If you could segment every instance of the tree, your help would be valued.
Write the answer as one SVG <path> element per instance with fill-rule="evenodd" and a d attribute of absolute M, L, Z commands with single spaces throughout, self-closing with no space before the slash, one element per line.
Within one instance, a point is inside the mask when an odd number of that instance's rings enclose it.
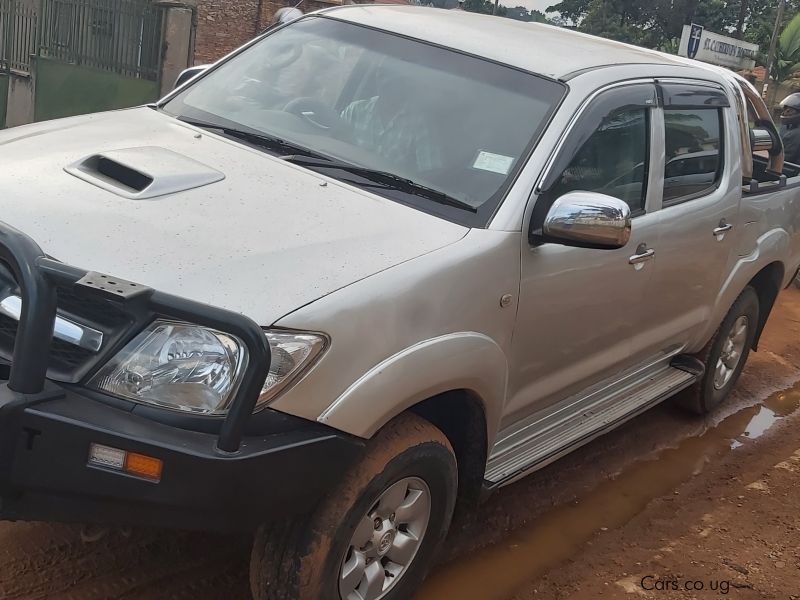
<path fill-rule="evenodd" d="M 648 0 L 643 2 L 627 0 L 564 0 L 548 8 L 547 12 L 558 12 L 563 20 L 588 33 L 654 48 L 671 48 L 681 36 L 683 26 L 694 22 L 719 33 L 733 35 L 741 28 L 743 39 L 757 44 L 764 49 L 768 46 L 776 13 L 778 0 Z M 800 11 L 800 0 L 788 0 L 787 5 L 787 14 L 792 15 Z"/>
<path fill-rule="evenodd" d="M 517 6 L 513 8 L 506 8 L 506 12 L 505 16 L 512 19 L 528 22 L 541 22 L 546 23 L 548 20 L 544 13 L 536 10 L 529 10 L 522 6 Z"/>
<path fill-rule="evenodd" d="M 750 9 L 746 18 L 743 39 L 749 42 L 759 45 L 761 50 L 765 55 L 769 46 L 775 22 L 778 4 L 778 0 L 750 0 Z M 800 11 L 800 0 L 788 0 L 786 4 L 784 22 L 783 26 L 787 25 L 790 19 Z"/>
<path fill-rule="evenodd" d="M 563 1 L 546 9 L 546 13 L 557 12 L 564 21 L 575 25 L 579 25 L 588 12 L 592 0 L 563 0 Z"/>
<path fill-rule="evenodd" d="M 486 14 L 494 14 L 494 0 L 464 0 L 463 9 L 467 11 Z M 507 9 L 502 4 L 497 7 L 497 16 L 505 16 Z"/>
<path fill-rule="evenodd" d="M 776 47 L 775 59 L 773 62 L 771 76 L 773 80 L 779 84 L 789 79 L 792 73 L 800 70 L 800 14 L 796 14 L 784 29 L 779 38 Z"/>
<path fill-rule="evenodd" d="M 530 21 L 541 23 L 549 23 L 550 21 L 546 15 L 546 14 L 540 11 L 531 9 L 530 13 L 530 17 L 531 15 Z"/>

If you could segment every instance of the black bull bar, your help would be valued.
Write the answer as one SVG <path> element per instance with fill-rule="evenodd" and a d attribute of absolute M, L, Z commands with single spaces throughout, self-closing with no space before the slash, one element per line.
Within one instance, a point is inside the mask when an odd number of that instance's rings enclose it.
<path fill-rule="evenodd" d="M 107 275 L 76 268 L 48 257 L 33 239 L 9 225 L 0 222 L 0 259 L 11 271 L 20 290 L 22 305 L 6 390 L 0 389 L 0 406 L 42 393 L 46 385 L 49 357 L 57 311 L 57 288 L 66 287 L 78 296 L 102 300 L 116 304 L 131 317 L 134 324 L 127 333 L 120 348 L 155 319 L 163 317 L 216 329 L 236 337 L 243 343 L 248 353 L 248 360 L 235 396 L 221 426 L 216 447 L 223 452 L 236 452 L 240 447 L 246 424 L 252 414 L 266 378 L 271 356 L 269 344 L 263 331 L 254 321 L 240 314 L 158 291 L 142 285 Z"/>

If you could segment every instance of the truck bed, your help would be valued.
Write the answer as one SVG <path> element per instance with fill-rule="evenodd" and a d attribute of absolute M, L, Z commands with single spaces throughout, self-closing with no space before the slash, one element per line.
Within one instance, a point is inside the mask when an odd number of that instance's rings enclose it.
<path fill-rule="evenodd" d="M 781 190 L 787 188 L 800 186 L 800 166 L 793 163 L 785 162 L 783 168 L 783 173 L 779 176 L 766 172 L 767 159 L 757 155 L 753 157 L 753 177 L 749 184 L 743 185 L 743 193 L 748 194 L 758 194 Z"/>

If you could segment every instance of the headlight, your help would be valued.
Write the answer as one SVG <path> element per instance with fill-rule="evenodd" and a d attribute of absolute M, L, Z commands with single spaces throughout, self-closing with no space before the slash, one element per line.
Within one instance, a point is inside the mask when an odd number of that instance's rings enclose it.
<path fill-rule="evenodd" d="M 157 320 L 137 336 L 93 377 L 88 385 L 120 397 L 192 412 L 211 414 L 223 412 L 233 397 L 248 359 L 246 349 L 241 341 L 234 336 L 195 325 Z"/>
<path fill-rule="evenodd" d="M 123 398 L 189 412 L 205 414 L 225 414 L 235 396 L 248 360 L 247 349 L 238 338 L 226 333 L 191 324 L 157 320 L 137 336 L 90 380 L 89 385 L 97 389 Z M 262 406 L 273 398 L 304 370 L 324 349 L 326 339 L 319 335 L 278 331 L 265 331 L 271 350 L 271 362 L 268 375 L 257 405 Z"/>

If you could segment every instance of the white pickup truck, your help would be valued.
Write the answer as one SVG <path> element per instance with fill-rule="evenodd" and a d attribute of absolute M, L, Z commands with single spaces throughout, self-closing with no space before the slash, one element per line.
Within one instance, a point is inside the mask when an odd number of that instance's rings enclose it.
<path fill-rule="evenodd" d="M 0 518 L 127 523 L 255 533 L 251 581 L 257 599 L 407 599 L 424 578 L 456 509 L 537 469 L 671 396 L 697 412 L 708 412 L 725 399 L 757 341 L 776 297 L 800 267 L 800 166 L 784 164 L 780 138 L 755 90 L 729 71 L 552 27 L 451 11 L 409 7 L 347 6 L 312 14 L 270 31 L 198 75 L 152 106 L 43 123 L 0 132 L 0 507 Z"/>

